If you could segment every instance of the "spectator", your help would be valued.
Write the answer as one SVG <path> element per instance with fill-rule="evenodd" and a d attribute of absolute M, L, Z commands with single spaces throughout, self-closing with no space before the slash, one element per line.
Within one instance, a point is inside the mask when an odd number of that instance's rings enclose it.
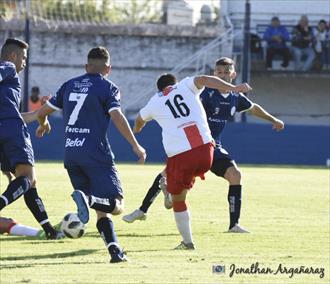
<path fill-rule="evenodd" d="M 280 24 L 280 21 L 278 17 L 273 17 L 271 20 L 271 24 L 266 30 L 263 36 L 263 40 L 267 41 L 266 61 L 266 65 L 267 69 L 272 69 L 272 61 L 275 55 L 280 55 L 283 59 L 281 67 L 285 68 L 288 66 L 290 58 L 290 53 L 289 49 L 286 45 L 286 41 L 290 41 L 290 36 L 286 28 Z"/>
<path fill-rule="evenodd" d="M 315 55 L 315 53 L 312 47 L 313 39 L 313 33 L 312 29 L 309 25 L 308 19 L 306 15 L 302 15 L 299 22 L 297 26 L 294 27 L 292 34 L 292 48 L 294 56 L 295 64 L 295 69 L 299 71 L 307 71 L 311 69 Z M 302 60 L 306 57 L 305 61 Z"/>
<path fill-rule="evenodd" d="M 31 93 L 29 101 L 29 111 L 33 111 L 39 109 L 42 104 L 41 101 L 40 96 L 39 98 L 40 92 L 39 87 L 35 86 L 31 88 Z"/>
<path fill-rule="evenodd" d="M 326 51 L 327 47 L 326 46 L 326 42 L 328 38 L 327 24 L 325 20 L 320 20 L 317 27 L 313 30 L 314 41 L 314 45 L 313 45 L 315 53 L 316 53 L 316 69 L 321 70 L 326 61 Z"/>

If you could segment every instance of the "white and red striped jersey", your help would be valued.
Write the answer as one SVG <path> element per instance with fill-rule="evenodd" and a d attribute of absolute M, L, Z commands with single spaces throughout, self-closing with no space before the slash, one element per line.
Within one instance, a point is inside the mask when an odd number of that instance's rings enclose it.
<path fill-rule="evenodd" d="M 167 87 L 163 92 L 156 93 L 150 100 L 145 107 L 140 110 L 140 115 L 143 120 L 147 121 L 155 119 L 162 129 L 162 138 L 165 151 L 168 157 L 171 157 L 178 154 L 192 149 L 212 141 L 212 137 L 208 125 L 205 112 L 201 102 L 199 96 L 203 89 L 198 89 L 195 84 L 193 77 L 187 77 L 175 85 Z"/>

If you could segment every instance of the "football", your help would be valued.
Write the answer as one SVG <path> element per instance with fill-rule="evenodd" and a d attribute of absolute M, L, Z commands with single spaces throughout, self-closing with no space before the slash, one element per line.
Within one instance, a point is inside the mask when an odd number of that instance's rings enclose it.
<path fill-rule="evenodd" d="M 86 227 L 84 223 L 82 223 L 76 213 L 69 213 L 64 216 L 64 217 L 61 224 L 61 230 L 65 235 L 66 237 L 71 238 L 79 238 L 83 236 L 85 232 Z"/>

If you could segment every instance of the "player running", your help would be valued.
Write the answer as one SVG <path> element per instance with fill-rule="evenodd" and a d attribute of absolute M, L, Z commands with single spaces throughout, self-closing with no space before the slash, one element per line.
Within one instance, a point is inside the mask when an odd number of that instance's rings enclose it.
<path fill-rule="evenodd" d="M 27 57 L 28 44 L 23 41 L 17 39 L 9 38 L 2 47 L 1 51 L 0 72 L 0 153 L 2 156 L 0 161 L 3 169 L 8 172 L 10 171 L 14 173 L 15 179 L 11 180 L 5 191 L 0 197 L 0 211 L 23 195 L 25 203 L 35 218 L 42 227 L 45 232 L 47 239 L 58 239 L 64 237 L 63 233 L 56 230 L 50 223 L 43 203 L 37 192 L 36 185 L 36 175 L 34 169 L 34 155 L 29 133 L 25 124 L 37 119 L 35 112 L 20 114 L 19 109 L 21 98 L 21 88 L 18 73 L 24 69 Z"/>
<path fill-rule="evenodd" d="M 212 136 L 216 144 L 211 171 L 216 175 L 225 179 L 229 182 L 228 198 L 229 208 L 229 216 L 230 220 L 228 233 L 247 233 L 248 231 L 240 226 L 239 222 L 241 209 L 242 188 L 241 181 L 241 173 L 237 165 L 228 152 L 222 147 L 221 140 L 221 134 L 228 120 L 232 118 L 236 112 L 249 111 L 250 114 L 268 121 L 272 123 L 274 129 L 279 131 L 284 129 L 284 123 L 264 110 L 260 105 L 254 103 L 241 93 L 237 92 L 227 92 L 223 93 L 217 89 L 209 88 L 205 88 L 201 94 L 201 100 L 206 113 L 208 124 L 211 130 Z M 147 217 L 147 211 L 156 197 L 162 189 L 165 196 L 164 200 L 164 204 L 167 209 L 172 208 L 172 204 L 171 197 L 166 190 L 166 175 L 163 171 L 155 179 L 153 184 L 147 193 L 140 207 L 127 215 L 123 216 L 124 221 L 131 223 L 137 220 L 145 220 Z M 233 60 L 226 57 L 222 57 L 216 61 L 215 66 L 214 75 L 230 83 L 236 78 L 235 64 Z"/>
<path fill-rule="evenodd" d="M 65 149 L 64 165 L 67 171 L 74 189 L 72 196 L 78 207 L 78 216 L 83 223 L 87 223 L 89 219 L 89 207 L 95 209 L 97 216 L 97 222 L 96 226 L 105 243 L 111 257 L 110 263 L 126 261 L 126 257 L 119 245 L 112 221 L 109 214 L 118 215 L 122 213 L 124 206 L 123 193 L 108 140 L 107 134 L 110 118 L 123 136 L 131 145 L 133 150 L 139 158 L 139 162 L 144 163 L 146 156 L 145 150 L 139 145 L 134 136 L 125 117 L 122 113 L 120 107 L 120 92 L 117 86 L 106 78 L 110 73 L 111 69 L 110 62 L 110 55 L 105 47 L 96 47 L 89 51 L 85 68 L 88 73 L 72 79 L 64 83 L 57 92 L 39 111 L 39 126 L 37 130 L 37 136 L 42 136 L 50 126 L 45 116 L 57 110 L 63 109 Z"/>
<path fill-rule="evenodd" d="M 246 83 L 236 87 L 214 76 L 209 76 L 203 75 L 184 79 L 178 83 L 174 75 L 170 74 L 164 74 L 157 80 L 157 87 L 159 91 L 150 100 L 145 107 L 141 109 L 135 121 L 133 132 L 138 134 L 148 121 L 155 119 L 162 129 L 162 135 L 163 145 L 168 158 L 166 167 L 167 185 L 167 190 L 172 195 L 174 215 L 177 226 L 183 240 L 175 249 L 195 249 L 190 224 L 190 215 L 186 203 L 186 197 L 188 190 L 192 188 L 196 177 L 204 178 L 204 174 L 211 168 L 213 157 L 213 146 L 211 133 L 207 123 L 207 119 L 200 100 L 199 96 L 205 86 L 212 88 L 219 89 L 224 92 L 233 91 L 242 91 L 246 92 L 252 89 Z"/>

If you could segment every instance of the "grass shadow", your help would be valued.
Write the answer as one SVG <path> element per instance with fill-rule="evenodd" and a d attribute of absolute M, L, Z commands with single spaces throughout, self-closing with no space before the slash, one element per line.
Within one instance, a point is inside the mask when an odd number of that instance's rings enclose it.
<path fill-rule="evenodd" d="M 64 258 L 68 258 L 76 256 L 81 256 L 91 254 L 97 251 L 99 251 L 95 249 L 82 249 L 84 250 L 79 250 L 70 252 L 58 253 L 51 254 L 35 255 L 36 254 L 25 256 L 16 256 L 4 257 L 0 257 L 0 261 L 8 261 L 27 260 L 45 259 L 49 259 L 59 258 L 63 259 Z"/>

